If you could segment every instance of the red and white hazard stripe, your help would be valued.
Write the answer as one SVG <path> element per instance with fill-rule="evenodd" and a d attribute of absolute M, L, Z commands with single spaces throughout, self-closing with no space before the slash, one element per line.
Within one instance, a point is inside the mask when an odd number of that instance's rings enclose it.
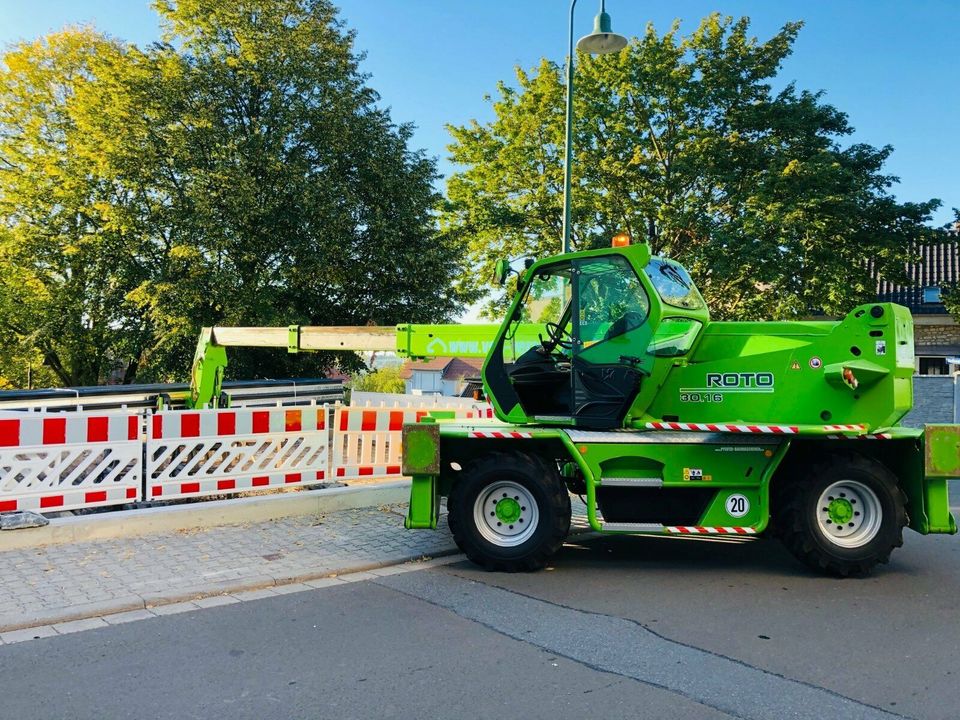
<path fill-rule="evenodd" d="M 156 440 L 167 439 L 226 437 L 244 435 L 273 434 L 322 430 L 326 428 L 326 408 L 322 406 L 307 406 L 299 408 L 281 408 L 259 409 L 247 408 L 192 411 L 171 411 L 155 413 L 152 418 L 150 438 Z"/>
<path fill-rule="evenodd" d="M 81 488 L 65 492 L 58 492 L 11 498 L 5 498 L 0 494 L 0 512 L 29 510 L 39 512 L 52 512 L 70 508 L 71 509 L 119 504 L 138 501 L 139 497 L 139 487 L 119 486 L 100 489 Z"/>
<path fill-rule="evenodd" d="M 395 409 L 383 408 L 363 408 L 341 407 L 337 411 L 336 429 L 341 432 L 368 432 L 401 431 L 404 424 L 417 422 L 428 414 L 428 410 L 409 408 L 399 408 Z"/>
<path fill-rule="evenodd" d="M 752 535 L 756 534 L 756 530 L 751 527 L 721 527 L 699 526 L 664 526 L 665 532 L 674 534 L 689 535 L 699 534 L 700 535 Z"/>
<path fill-rule="evenodd" d="M 372 465 L 340 466 L 335 468 L 335 478 L 376 477 L 402 476 L 400 464 L 395 465 Z"/>
<path fill-rule="evenodd" d="M 149 499 L 171 499 L 205 495 L 211 495 L 290 486 L 325 481 L 325 471 L 321 471 L 277 473 L 234 478 L 213 478 L 179 481 L 166 480 L 162 483 L 152 483 L 148 490 Z"/>
<path fill-rule="evenodd" d="M 472 437 L 476 438 L 499 439 L 527 439 L 532 438 L 532 434 L 523 432 L 509 431 L 504 432 L 498 431 L 485 431 L 473 430 L 468 434 Z"/>
<path fill-rule="evenodd" d="M 762 434 L 797 434 L 799 430 L 798 426 L 770 425 L 752 425 L 730 424 L 663 422 L 662 422 L 649 422 L 645 425 L 648 429 L 661 430 L 696 431 Z"/>
<path fill-rule="evenodd" d="M 869 434 L 857 435 L 852 436 L 837 434 L 833 434 L 825 435 L 826 439 L 839 440 L 885 440 L 892 439 L 893 435 L 890 433 L 873 433 Z"/>
<path fill-rule="evenodd" d="M 866 430 L 866 426 L 861 424 L 849 424 L 845 425 L 824 425 L 822 429 L 826 432 L 863 432 Z"/>
<path fill-rule="evenodd" d="M 139 439 L 140 425 L 140 416 L 123 413 L 114 415 L 88 415 L 80 413 L 41 414 L 4 413 L 0 420 L 0 447 L 26 447 L 131 441 Z"/>

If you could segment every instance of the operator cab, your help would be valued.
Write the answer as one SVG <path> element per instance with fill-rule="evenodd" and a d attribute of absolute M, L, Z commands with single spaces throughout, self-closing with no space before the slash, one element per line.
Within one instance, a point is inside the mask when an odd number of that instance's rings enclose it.
<path fill-rule="evenodd" d="M 524 276 L 525 283 L 483 371 L 487 385 L 504 414 L 515 420 L 604 428 L 620 427 L 656 357 L 674 354 L 679 346 L 685 353 L 697 336 L 702 323 L 682 317 L 664 318 L 663 307 L 671 305 L 671 315 L 694 311 L 700 316 L 706 307 L 683 267 L 663 258 L 651 258 L 646 244 L 604 250 L 582 252 L 534 264 Z M 528 330 L 532 325 L 540 328 L 535 341 Z M 515 415 L 517 404 L 523 415 Z M 662 325 L 666 334 L 656 331 Z"/>

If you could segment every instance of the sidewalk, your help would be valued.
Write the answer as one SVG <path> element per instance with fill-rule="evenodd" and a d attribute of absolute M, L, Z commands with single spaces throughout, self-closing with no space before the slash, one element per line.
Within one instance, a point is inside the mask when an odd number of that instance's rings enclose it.
<path fill-rule="evenodd" d="M 403 528 L 404 506 L 391 506 L 338 511 L 322 516 L 294 517 L 271 521 L 165 533 L 141 537 L 83 542 L 0 552 L 0 632 L 137 609 L 225 593 L 279 585 L 457 552 L 443 517 L 437 531 L 408 531 Z"/>
<path fill-rule="evenodd" d="M 217 604 L 213 596 L 292 584 L 457 552 L 443 513 L 436 531 L 409 531 L 403 528 L 406 505 L 389 505 L 313 515 L 116 539 L 79 542 L 0 552 L 0 645 L 9 631 L 130 611 L 142 611 L 173 603 L 209 598 L 208 604 Z M 587 528 L 584 505 L 572 498 L 575 532 Z"/>

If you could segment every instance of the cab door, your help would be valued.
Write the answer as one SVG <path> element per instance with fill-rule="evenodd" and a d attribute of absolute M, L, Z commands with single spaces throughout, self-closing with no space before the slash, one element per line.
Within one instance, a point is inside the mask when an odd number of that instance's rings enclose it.
<path fill-rule="evenodd" d="M 650 300 L 640 280 L 627 260 L 618 254 L 575 261 L 573 271 L 573 306 L 574 310 L 572 358 L 573 416 L 576 425 L 581 427 L 610 428 L 620 427 L 626 413 L 636 396 L 646 370 L 644 364 L 653 333 L 650 321 Z"/>

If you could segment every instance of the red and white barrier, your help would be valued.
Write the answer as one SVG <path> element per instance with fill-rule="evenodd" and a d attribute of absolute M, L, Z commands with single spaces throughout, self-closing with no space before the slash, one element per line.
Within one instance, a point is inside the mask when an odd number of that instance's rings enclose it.
<path fill-rule="evenodd" d="M 335 411 L 332 462 L 334 479 L 346 479 L 362 477 L 381 478 L 401 477 L 401 430 L 404 423 L 414 423 L 432 411 L 454 412 L 458 419 L 485 419 L 494 417 L 493 408 L 487 405 L 468 407 L 444 407 L 432 406 L 426 409 L 411 407 L 338 407 Z"/>
<path fill-rule="evenodd" d="M 30 510 L 46 512 L 148 500 L 178 499 L 362 478 L 401 478 L 401 432 L 403 424 L 415 422 L 433 410 L 452 412 L 463 420 L 481 420 L 495 417 L 490 406 L 439 406 L 404 408 L 336 407 L 331 427 L 327 422 L 332 409 L 321 405 L 290 407 L 162 411 L 146 417 L 146 439 L 140 431 L 144 418 L 140 414 L 72 411 L 68 413 L 0 413 L 0 512 Z"/>
<path fill-rule="evenodd" d="M 327 406 L 310 405 L 301 407 L 251 408 L 159 412 L 152 416 L 146 444 L 146 499 L 153 500 L 192 497 L 289 486 L 314 484 L 327 481 L 328 446 Z"/>
<path fill-rule="evenodd" d="M 342 479 L 362 477 L 400 477 L 401 432 L 403 424 L 416 422 L 427 414 L 428 410 L 413 408 L 380 408 L 338 407 L 335 412 L 332 463 L 335 479 Z"/>
<path fill-rule="evenodd" d="M 141 464 L 140 415 L 129 413 L 29 413 L 8 412 L 0 414 L 0 512 L 23 510 L 47 512 L 126 503 L 140 500 Z"/>

